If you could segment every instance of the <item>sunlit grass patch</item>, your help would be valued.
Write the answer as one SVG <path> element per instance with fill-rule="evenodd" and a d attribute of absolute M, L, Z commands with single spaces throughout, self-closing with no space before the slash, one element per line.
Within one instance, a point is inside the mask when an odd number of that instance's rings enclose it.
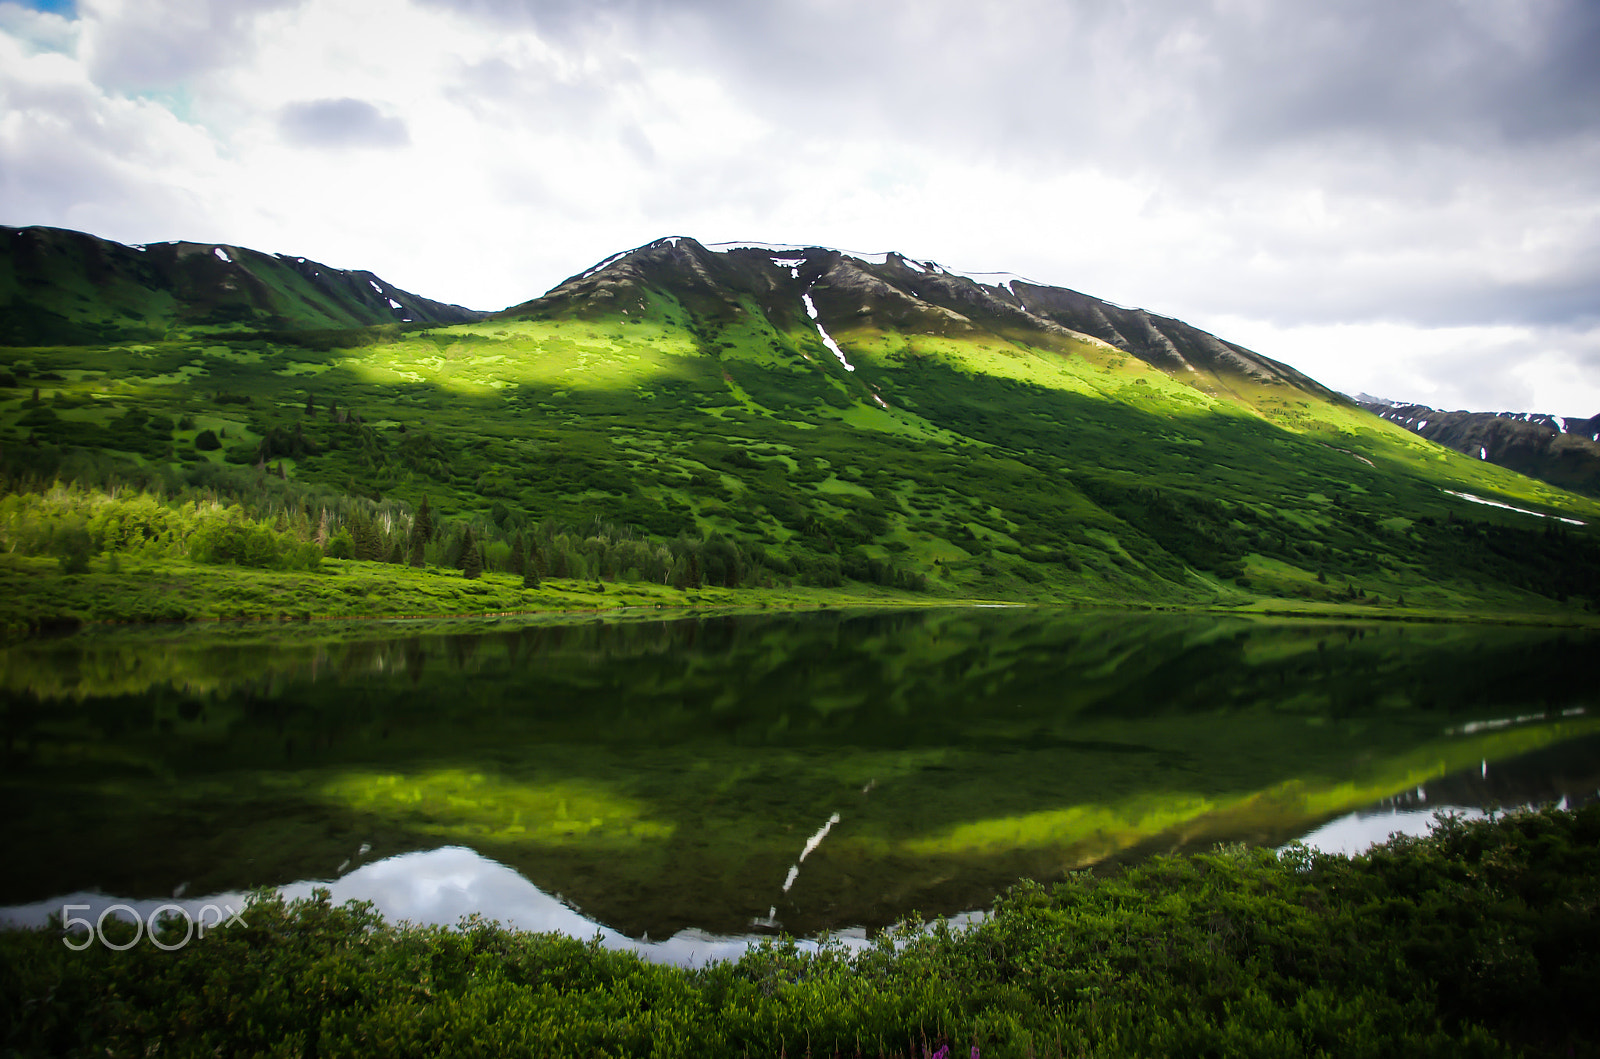
<path fill-rule="evenodd" d="M 624 848 L 671 839 L 674 825 L 651 817 L 646 806 L 637 800 L 616 795 L 593 781 L 565 780 L 543 783 L 521 782 L 482 772 L 450 768 L 414 773 L 350 773 L 324 785 L 321 795 L 349 809 L 378 816 L 416 831 L 458 841 L 482 840 L 537 845 L 583 844 L 586 848 Z"/>

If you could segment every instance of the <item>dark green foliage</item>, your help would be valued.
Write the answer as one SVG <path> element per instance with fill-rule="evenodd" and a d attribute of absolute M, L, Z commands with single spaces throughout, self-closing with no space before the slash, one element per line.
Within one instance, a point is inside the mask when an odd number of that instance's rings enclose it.
<path fill-rule="evenodd" d="M 464 532 L 460 547 L 460 554 L 459 565 L 464 577 L 470 581 L 481 576 L 484 564 L 478 544 L 473 535 L 471 528 L 467 527 Z"/>
<path fill-rule="evenodd" d="M 68 951 L 54 929 L 0 935 L 0 1010 L 7 1012 L 8 1047 L 25 1054 L 344 1054 L 927 1055 L 947 1045 L 955 1055 L 1203 1055 L 1477 1056 L 1595 1054 L 1600 1033 L 1590 994 L 1600 966 L 1600 806 L 1465 823 L 1447 819 L 1429 839 L 1397 839 L 1359 858 L 1235 849 L 1155 861 L 1108 876 L 1076 875 L 1051 889 L 1025 882 L 1001 898 L 989 919 L 966 931 L 899 929 L 864 951 L 803 953 L 788 941 L 765 945 L 732 962 L 684 971 L 558 936 L 521 934 L 471 919 L 458 930 L 389 927 L 365 905 L 331 906 L 325 891 L 309 901 L 256 900 L 235 925 L 167 954 L 144 942 L 126 951 Z"/>
<path fill-rule="evenodd" d="M 207 429 L 197 434 L 194 442 L 196 449 L 203 451 L 213 451 L 221 448 L 221 442 L 214 431 Z"/>

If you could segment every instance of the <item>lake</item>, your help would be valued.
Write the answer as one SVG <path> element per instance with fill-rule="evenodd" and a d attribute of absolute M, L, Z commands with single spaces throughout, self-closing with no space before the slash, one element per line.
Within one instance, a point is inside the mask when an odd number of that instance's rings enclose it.
<path fill-rule="evenodd" d="M 1600 782 L 1600 736 L 1592 664 L 1600 638 L 1593 631 L 1472 625 L 1288 621 L 1228 616 L 968 608 L 587 620 L 262 624 L 105 629 L 0 650 L 6 856 L 0 869 L 0 916 L 35 923 L 67 901 L 191 904 L 264 886 L 374 899 L 391 918 L 449 922 L 470 911 L 533 929 L 558 929 L 680 961 L 734 953 L 753 934 L 863 934 L 908 916 L 955 915 L 983 908 L 1011 882 L 1227 841 L 1277 845 L 1312 834 L 1326 848 L 1357 847 L 1397 826 L 1418 830 L 1434 808 L 1593 800 Z"/>

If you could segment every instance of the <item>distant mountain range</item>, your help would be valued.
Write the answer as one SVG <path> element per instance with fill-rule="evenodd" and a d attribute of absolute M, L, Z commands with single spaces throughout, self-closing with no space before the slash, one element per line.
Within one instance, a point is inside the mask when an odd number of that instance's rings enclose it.
<path fill-rule="evenodd" d="M 13 346 L 68 344 L 133 338 L 156 339 L 198 329 L 237 331 L 338 329 L 396 323 L 463 323 L 480 318 L 481 313 L 423 298 L 388 283 L 370 272 L 339 270 L 302 257 L 269 254 L 231 245 L 171 242 L 129 246 L 75 231 L 41 227 L 15 228 L 0 226 L 0 343 Z"/>
<path fill-rule="evenodd" d="M 1354 398 L 1360 406 L 1425 438 L 1466 454 L 1578 492 L 1600 496 L 1600 415 L 1584 419 L 1533 413 L 1444 411 L 1424 405 L 1396 402 L 1362 393 Z"/>

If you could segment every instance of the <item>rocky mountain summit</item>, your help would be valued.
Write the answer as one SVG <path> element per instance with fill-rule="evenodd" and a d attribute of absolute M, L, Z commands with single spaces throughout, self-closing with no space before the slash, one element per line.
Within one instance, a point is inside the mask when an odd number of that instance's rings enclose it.
<path fill-rule="evenodd" d="M 1287 384 L 1328 399 L 1344 400 L 1293 368 L 1177 320 L 1121 306 L 1066 288 L 1035 283 L 1009 274 L 967 274 L 899 253 L 857 254 L 825 247 L 737 243 L 709 247 L 687 237 L 667 237 L 610 257 L 560 284 L 545 295 L 505 311 L 513 318 L 545 318 L 569 314 L 589 318 L 617 312 L 649 314 L 654 295 L 669 291 L 688 307 L 702 329 L 723 326 L 743 311 L 741 300 L 753 297 L 774 327 L 784 328 L 811 317 L 825 333 L 855 328 L 955 337 L 985 333 L 1048 348 L 1057 340 L 1094 342 L 1131 355 L 1180 378 L 1187 376 L 1201 388 L 1228 387 L 1233 380 Z"/>
<path fill-rule="evenodd" d="M 186 330 L 292 330 L 337 329 L 399 323 L 462 323 L 480 319 L 483 313 L 414 295 L 367 271 L 337 269 L 306 258 L 264 253 L 239 246 L 179 242 L 127 245 L 73 231 L 42 227 L 0 228 L 0 344 L 18 346 L 162 338 Z"/>
<path fill-rule="evenodd" d="M 1537 413 L 1446 411 L 1419 404 L 1398 403 L 1362 393 L 1355 398 L 1361 406 L 1428 439 L 1468 455 L 1577 491 L 1600 496 L 1600 415 L 1587 418 L 1563 417 Z"/>

